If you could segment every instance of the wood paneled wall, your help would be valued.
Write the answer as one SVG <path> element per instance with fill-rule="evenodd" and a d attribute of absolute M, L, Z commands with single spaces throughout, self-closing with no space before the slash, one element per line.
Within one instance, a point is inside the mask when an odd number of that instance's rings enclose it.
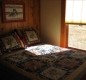
<path fill-rule="evenodd" d="M 19 22 L 10 22 L 8 23 L 4 22 L 6 23 L 2 22 L 2 21 L 1 15 L 2 16 L 1 14 L 3 14 L 1 8 L 1 3 L 0 6 L 0 34 L 11 31 L 11 30 L 16 29 L 26 29 L 30 27 L 33 27 L 39 30 L 39 24 L 40 26 L 39 22 L 40 23 L 39 17 L 40 17 L 39 11 L 40 13 L 39 8 L 40 3 L 39 0 L 1 0 L 4 1 L 10 2 L 13 3 L 11 2 L 15 3 L 13 2 L 21 3 L 21 2 L 25 3 L 25 21 L 21 22 L 17 21 Z"/>

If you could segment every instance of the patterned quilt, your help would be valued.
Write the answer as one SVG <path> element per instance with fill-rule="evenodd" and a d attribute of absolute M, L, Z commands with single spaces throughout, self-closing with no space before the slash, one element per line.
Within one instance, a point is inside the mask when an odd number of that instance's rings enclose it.
<path fill-rule="evenodd" d="M 82 51 L 74 50 L 67 50 L 66 48 L 65 52 L 63 48 L 63 51 L 57 52 L 46 54 L 44 56 L 43 51 L 42 53 L 43 55 L 37 55 L 25 50 L 22 51 L 18 53 L 18 52 L 16 53 L 7 55 L 2 58 L 5 63 L 10 64 L 17 67 L 18 68 L 23 70 L 27 73 L 30 73 L 35 75 L 41 79 L 39 80 L 63 80 L 67 78 L 72 73 L 77 69 L 85 62 L 86 62 L 86 52 Z M 30 77 L 31 80 L 34 78 L 32 78 Z M 33 80 L 37 80 L 38 79 L 35 79 Z M 62 49 L 61 47 L 60 51 Z M 53 52 L 52 49 L 51 51 Z M 37 50 L 39 50 L 38 48 Z"/>

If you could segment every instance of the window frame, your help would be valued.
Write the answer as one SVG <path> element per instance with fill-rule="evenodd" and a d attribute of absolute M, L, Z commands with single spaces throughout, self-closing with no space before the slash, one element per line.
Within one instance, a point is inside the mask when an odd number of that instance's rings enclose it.
<path fill-rule="evenodd" d="M 60 45 L 61 47 L 65 47 L 73 49 L 75 49 L 77 48 L 69 47 L 68 46 L 68 30 L 69 24 L 67 24 L 65 22 L 65 16 L 66 4 L 66 0 L 61 0 L 61 32 Z M 70 24 L 74 24 L 77 25 L 75 24 L 82 25 L 86 25 L 86 24 L 78 23 L 70 23 Z M 84 51 L 86 50 L 77 49 L 78 50 Z"/>

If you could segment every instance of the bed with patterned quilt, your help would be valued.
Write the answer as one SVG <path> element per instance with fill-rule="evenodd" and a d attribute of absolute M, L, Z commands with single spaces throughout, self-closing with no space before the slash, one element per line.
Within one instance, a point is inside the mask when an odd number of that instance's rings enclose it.
<path fill-rule="evenodd" d="M 86 71 L 86 52 L 84 51 L 75 50 L 59 47 L 54 45 L 46 44 L 38 44 L 40 45 L 36 45 L 28 47 L 25 49 L 14 52 L 9 54 L 6 54 L 2 56 L 1 55 L 0 62 L 1 63 L 9 67 L 17 72 L 22 75 L 23 75 L 32 80 L 79 80 L 79 77 L 85 73 Z"/>

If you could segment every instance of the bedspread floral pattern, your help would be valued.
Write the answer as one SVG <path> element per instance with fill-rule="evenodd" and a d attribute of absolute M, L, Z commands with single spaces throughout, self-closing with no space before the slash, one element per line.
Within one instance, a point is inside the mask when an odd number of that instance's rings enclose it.
<path fill-rule="evenodd" d="M 30 72 L 38 76 L 44 80 L 63 80 L 74 71 L 83 63 L 86 61 L 86 54 L 83 52 L 79 51 L 75 51 L 69 50 L 71 51 L 66 51 L 58 53 L 55 53 L 43 55 L 40 55 L 36 56 L 38 55 L 29 54 L 29 52 L 25 51 L 20 54 L 16 54 L 10 55 L 4 58 L 4 60 L 8 63 L 14 64 L 18 67 L 26 71 L 27 73 Z"/>

